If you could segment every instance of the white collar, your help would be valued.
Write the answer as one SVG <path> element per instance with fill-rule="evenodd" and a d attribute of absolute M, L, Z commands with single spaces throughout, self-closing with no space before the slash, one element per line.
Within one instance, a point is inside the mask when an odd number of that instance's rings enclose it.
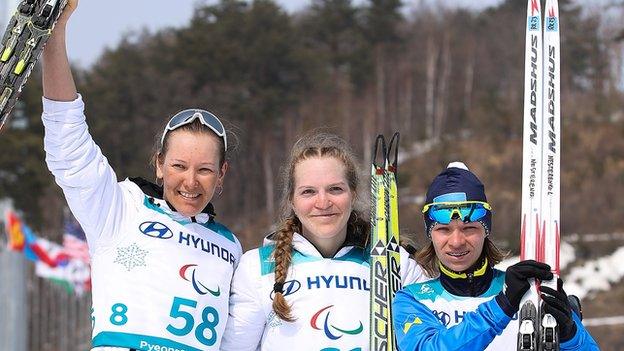
<path fill-rule="evenodd" d="M 304 255 L 309 256 L 315 257 L 324 258 L 317 248 L 306 238 L 302 235 L 296 232 L 292 234 L 293 236 L 292 244 L 294 249 Z M 352 245 L 347 245 L 340 248 L 337 252 L 332 258 L 338 258 L 344 256 L 351 251 L 355 247 Z M 275 240 L 269 237 L 273 236 L 270 235 L 264 238 L 263 245 L 275 245 Z"/>
<path fill-rule="evenodd" d="M 192 217 L 186 216 L 176 211 L 172 210 L 167 201 L 150 196 L 151 200 L 150 202 L 154 204 L 157 209 L 170 216 L 174 221 L 182 223 L 191 222 L 195 222 L 203 224 L 210 221 L 211 217 L 209 214 L 202 212 Z"/>

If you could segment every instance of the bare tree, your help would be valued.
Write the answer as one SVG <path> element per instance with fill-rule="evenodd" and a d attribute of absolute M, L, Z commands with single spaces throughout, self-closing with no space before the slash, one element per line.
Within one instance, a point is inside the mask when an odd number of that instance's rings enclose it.
<path fill-rule="evenodd" d="M 472 98 L 474 86 L 475 57 L 475 45 L 474 40 L 471 40 L 467 61 L 465 65 L 465 72 L 464 74 L 465 78 L 463 94 L 463 108 L 465 116 L 469 115 L 472 107 Z"/>
<path fill-rule="evenodd" d="M 452 61 L 450 43 L 450 35 L 449 31 L 445 31 L 444 33 L 441 62 L 441 67 L 442 71 L 439 78 L 438 91 L 438 96 L 436 100 L 436 107 L 433 134 L 435 139 L 439 139 L 442 134 L 442 127 L 444 124 L 447 117 L 448 106 L 449 88 L 451 75 Z"/>
<path fill-rule="evenodd" d="M 434 124 L 435 102 L 436 78 L 438 55 L 438 50 L 435 43 L 435 39 L 433 35 L 429 35 L 427 42 L 427 51 L 426 88 L 425 109 L 426 131 L 426 138 L 434 138 L 434 130 L 435 122 Z"/>

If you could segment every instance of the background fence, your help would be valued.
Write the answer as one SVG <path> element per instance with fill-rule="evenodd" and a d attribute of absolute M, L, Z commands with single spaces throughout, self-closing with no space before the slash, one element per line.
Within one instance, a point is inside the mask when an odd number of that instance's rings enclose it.
<path fill-rule="evenodd" d="M 63 285 L 36 276 L 33 262 L 26 261 L 22 253 L 2 250 L 0 254 L 0 351 L 84 351 L 90 349 L 91 325 L 90 315 L 91 301 L 90 292 L 78 297 Z"/>
<path fill-rule="evenodd" d="M 27 346 L 27 331 L 28 314 L 26 273 L 27 265 L 21 252 L 4 251 L 0 248 L 0 283 L 0 350 L 15 351 L 25 351 Z"/>

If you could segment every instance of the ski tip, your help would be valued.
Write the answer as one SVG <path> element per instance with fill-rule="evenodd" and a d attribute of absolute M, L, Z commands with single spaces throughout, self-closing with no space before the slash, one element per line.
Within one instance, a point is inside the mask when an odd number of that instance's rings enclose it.
<path fill-rule="evenodd" d="M 389 162 L 392 166 L 394 168 L 393 172 L 395 171 L 398 163 L 398 146 L 400 137 L 400 133 L 399 132 L 395 132 L 389 142 L 388 147 L 387 154 L 388 152 L 387 158 Z M 391 162 L 390 160 L 392 156 L 394 157 Z"/>
<path fill-rule="evenodd" d="M 372 158 L 372 165 L 378 168 L 385 167 L 385 161 L 387 153 L 387 147 L 385 139 L 383 135 L 379 134 L 376 138 L 374 146 Z"/>

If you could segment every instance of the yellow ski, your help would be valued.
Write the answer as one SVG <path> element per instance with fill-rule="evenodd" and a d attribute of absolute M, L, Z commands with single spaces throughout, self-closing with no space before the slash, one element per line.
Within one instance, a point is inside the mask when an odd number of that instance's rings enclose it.
<path fill-rule="evenodd" d="M 387 148 L 384 136 L 378 135 L 374 146 L 371 171 L 371 235 L 370 242 L 371 291 L 370 350 L 381 351 L 393 351 L 397 349 L 391 319 L 392 301 L 397 291 L 401 288 L 398 215 L 398 199 L 396 179 L 399 133 L 395 133 Z M 394 152 L 393 162 L 389 162 L 389 154 Z"/>

